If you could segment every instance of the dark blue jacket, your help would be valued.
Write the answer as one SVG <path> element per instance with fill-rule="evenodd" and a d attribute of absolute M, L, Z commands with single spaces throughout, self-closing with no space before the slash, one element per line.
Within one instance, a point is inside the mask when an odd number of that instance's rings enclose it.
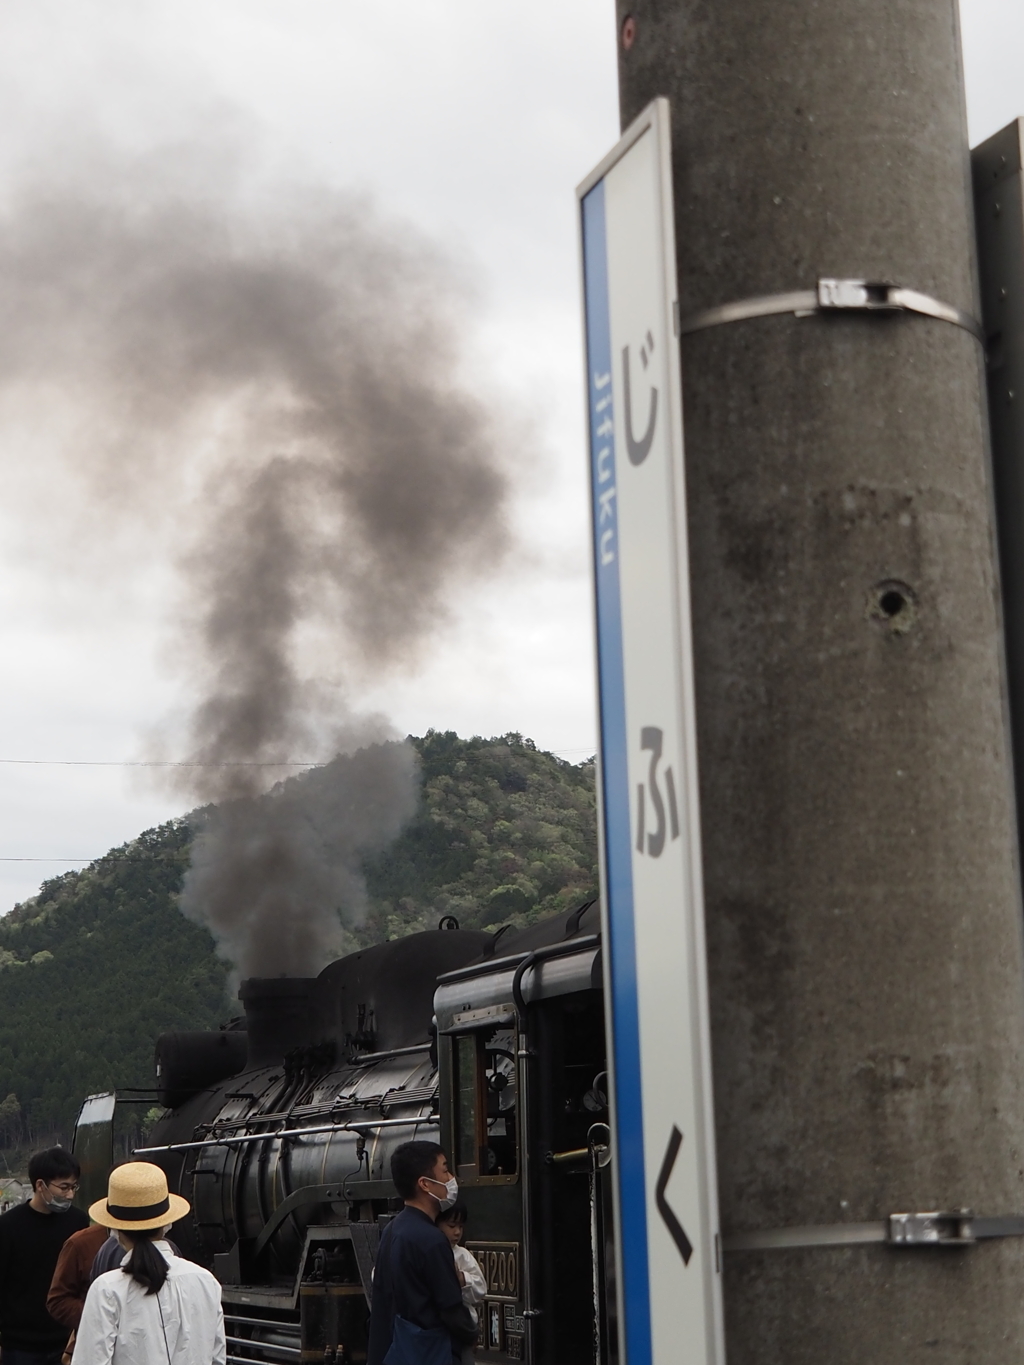
<path fill-rule="evenodd" d="M 375 1262 L 367 1365 L 382 1365 L 392 1341 L 395 1314 L 423 1329 L 445 1328 L 452 1339 L 453 1360 L 459 1361 L 462 1346 L 472 1344 L 478 1333 L 463 1302 L 450 1242 L 429 1217 L 416 1207 L 406 1206 L 384 1230 Z"/>

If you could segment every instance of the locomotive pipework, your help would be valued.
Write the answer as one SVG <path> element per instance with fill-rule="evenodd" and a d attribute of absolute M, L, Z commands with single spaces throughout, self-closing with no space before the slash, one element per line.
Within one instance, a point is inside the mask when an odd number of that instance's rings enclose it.
<path fill-rule="evenodd" d="M 273 1068 L 236 1076 L 215 1115 L 196 1126 L 186 1143 L 151 1143 L 137 1152 L 139 1158 L 160 1161 L 180 1157 L 177 1188 L 192 1202 L 191 1251 L 227 1279 L 245 1283 L 257 1274 L 255 1263 L 266 1248 L 271 1282 L 293 1280 L 309 1223 L 345 1219 L 367 1185 L 387 1184 L 389 1154 L 398 1143 L 422 1136 L 438 1139 L 437 1072 L 425 1043 L 412 1055 L 372 1058 L 313 1077 L 291 1077 Z"/>

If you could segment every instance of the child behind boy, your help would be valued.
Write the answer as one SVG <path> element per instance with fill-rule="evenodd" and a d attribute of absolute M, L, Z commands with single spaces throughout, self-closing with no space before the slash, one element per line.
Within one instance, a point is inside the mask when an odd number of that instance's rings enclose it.
<path fill-rule="evenodd" d="M 457 1200 L 452 1206 L 438 1215 L 435 1223 L 445 1234 L 451 1243 L 459 1282 L 462 1287 L 462 1298 L 474 1322 L 479 1323 L 477 1307 L 484 1300 L 486 1293 L 486 1282 L 476 1258 L 460 1244 L 466 1228 L 468 1209 L 461 1200 Z M 462 1353 L 462 1365 L 474 1365 L 473 1347 L 464 1347 Z"/>

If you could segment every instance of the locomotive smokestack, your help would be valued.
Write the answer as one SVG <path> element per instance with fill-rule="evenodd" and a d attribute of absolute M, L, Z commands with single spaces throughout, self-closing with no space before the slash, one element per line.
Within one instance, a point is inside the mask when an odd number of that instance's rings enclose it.
<path fill-rule="evenodd" d="M 276 1065 L 294 1048 L 305 1046 L 313 1041 L 314 1024 L 312 998 L 316 978 L 251 978 L 242 982 L 238 994 L 245 1011 L 248 1042 L 247 1070 Z"/>

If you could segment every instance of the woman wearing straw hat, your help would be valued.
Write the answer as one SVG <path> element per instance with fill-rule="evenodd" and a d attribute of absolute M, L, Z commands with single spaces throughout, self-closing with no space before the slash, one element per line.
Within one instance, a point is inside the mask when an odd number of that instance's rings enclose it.
<path fill-rule="evenodd" d="M 226 1345 L 219 1283 L 208 1271 L 184 1258 L 176 1257 L 162 1235 L 190 1210 L 187 1200 L 169 1192 L 165 1174 L 160 1168 L 148 1162 L 129 1162 L 110 1172 L 107 1197 L 91 1205 L 89 1212 L 94 1222 L 115 1230 L 128 1255 L 121 1267 L 98 1276 L 89 1289 L 74 1349 L 74 1365 L 225 1365 Z"/>

